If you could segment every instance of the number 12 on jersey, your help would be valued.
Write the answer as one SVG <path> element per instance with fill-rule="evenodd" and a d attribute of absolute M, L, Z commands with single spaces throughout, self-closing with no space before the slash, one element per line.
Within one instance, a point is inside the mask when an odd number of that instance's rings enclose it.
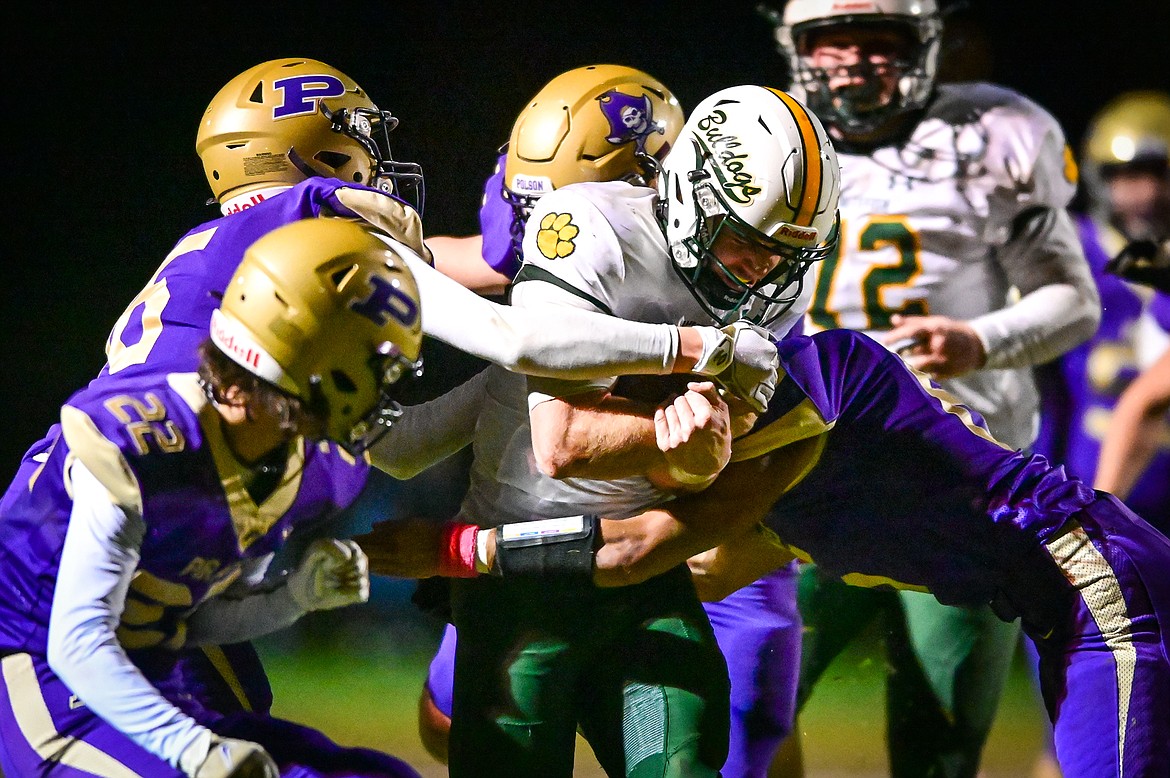
<path fill-rule="evenodd" d="M 912 289 L 922 270 L 920 237 L 910 226 L 905 215 L 876 215 L 865 218 L 859 229 L 851 233 L 844 218 L 841 223 L 838 243 L 834 251 L 815 268 L 817 275 L 809 316 L 816 329 L 848 328 L 859 330 L 886 330 L 892 327 L 892 315 L 929 315 L 928 305 L 925 299 L 905 299 L 895 307 L 886 302 L 888 291 L 898 288 Z M 863 322 L 855 315 L 842 322 L 842 314 L 858 312 L 864 316 Z"/>

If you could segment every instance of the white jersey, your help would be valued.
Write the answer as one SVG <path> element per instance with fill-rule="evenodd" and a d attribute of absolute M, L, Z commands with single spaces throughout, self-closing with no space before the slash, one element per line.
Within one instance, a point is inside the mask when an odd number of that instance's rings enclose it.
<path fill-rule="evenodd" d="M 546 309 L 551 305 L 574 307 L 649 323 L 712 322 L 672 266 L 665 239 L 655 217 L 655 191 L 616 182 L 570 185 L 541 197 L 529 220 L 524 242 L 524 264 L 512 293 L 513 306 Z M 485 399 L 476 425 L 470 488 L 463 504 L 463 516 L 484 526 L 578 514 L 603 514 L 614 519 L 633 515 L 672 496 L 642 477 L 607 480 L 576 478 L 554 479 L 542 474 L 535 464 L 528 413 L 529 383 L 558 396 L 591 386 L 610 386 L 615 379 L 584 383 L 530 379 L 490 366 Z M 801 319 L 811 296 L 811 289 L 773 325 L 774 331 L 786 334 Z"/>
<path fill-rule="evenodd" d="M 840 208 L 842 218 L 838 252 L 818 265 L 809 322 L 812 331 L 840 327 L 863 331 L 880 340 L 882 332 L 891 328 L 891 315 L 939 315 L 971 321 L 1007 306 L 1013 290 L 1023 295 L 1045 282 L 1034 278 L 1037 270 L 1014 266 L 1040 259 L 1024 251 L 1002 251 L 1012 234 L 1014 220 L 1038 208 L 1064 209 L 1075 191 L 1076 171 L 1059 125 L 1047 112 L 1017 93 L 989 83 L 945 84 L 908 140 L 899 147 L 881 147 L 868 156 L 838 151 L 842 176 Z M 984 415 L 992 432 L 1006 443 L 1024 449 L 1035 438 L 1038 398 L 1029 367 L 984 369 L 943 383 L 947 389 Z M 1062 249 L 1070 261 L 1084 263 L 1083 257 Z"/>

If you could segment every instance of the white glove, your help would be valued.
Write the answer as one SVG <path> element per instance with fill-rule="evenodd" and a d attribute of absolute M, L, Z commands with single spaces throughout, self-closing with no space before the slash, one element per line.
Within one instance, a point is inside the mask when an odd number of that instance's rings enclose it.
<path fill-rule="evenodd" d="M 720 329 L 709 327 L 698 327 L 704 344 L 703 352 L 694 369 L 696 373 L 715 377 L 723 388 L 745 401 L 757 412 L 764 412 L 776 388 L 779 360 L 775 344 L 767 331 L 745 320 L 739 320 Z"/>
<path fill-rule="evenodd" d="M 279 778 L 280 773 L 276 764 L 262 746 L 250 741 L 218 737 L 213 735 L 207 755 L 197 767 L 189 775 L 193 778 Z"/>
<path fill-rule="evenodd" d="M 309 546 L 296 569 L 289 574 L 287 584 L 290 594 L 298 605 L 306 611 L 331 609 L 366 602 L 369 597 L 370 586 L 367 557 L 355 541 L 350 540 L 318 539 Z"/>

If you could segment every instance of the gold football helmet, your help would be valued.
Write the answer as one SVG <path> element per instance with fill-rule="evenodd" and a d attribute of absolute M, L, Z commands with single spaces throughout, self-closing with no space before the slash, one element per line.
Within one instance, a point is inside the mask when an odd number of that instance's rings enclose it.
<path fill-rule="evenodd" d="M 378 188 L 408 198 L 421 212 L 423 183 L 420 165 L 395 162 L 390 154 L 389 133 L 399 122 L 389 111 L 380 110 L 355 82 L 335 68 L 313 59 L 290 58 L 267 61 L 248 70 L 228 82 L 207 105 L 195 143 L 215 199 L 220 201 L 264 187 L 295 184 L 310 176 L 326 176 Z"/>
<path fill-rule="evenodd" d="M 1113 99 L 1095 115 L 1086 136 L 1085 151 L 1085 162 L 1104 167 L 1137 164 L 1145 162 L 1166 164 L 1170 156 L 1170 94 L 1154 91 L 1137 91 L 1125 93 Z"/>
<path fill-rule="evenodd" d="M 390 387 L 406 373 L 418 373 L 422 333 L 419 295 L 414 279 L 404 262 L 376 234 L 352 221 L 332 218 L 315 218 L 294 222 L 272 231 L 251 245 L 228 285 L 220 308 L 212 314 L 211 341 L 223 352 L 246 369 L 298 399 L 325 421 L 325 435 L 355 454 L 367 449 L 402 411 L 390 395 Z"/>
<path fill-rule="evenodd" d="M 647 162 L 663 158 L 677 138 L 685 118 L 676 96 L 655 78 L 639 70 L 619 65 L 591 65 L 567 71 L 547 83 L 525 108 L 514 123 L 508 142 L 504 176 L 505 196 L 523 220 L 538 197 L 570 183 L 625 180 L 644 184 L 648 177 Z"/>

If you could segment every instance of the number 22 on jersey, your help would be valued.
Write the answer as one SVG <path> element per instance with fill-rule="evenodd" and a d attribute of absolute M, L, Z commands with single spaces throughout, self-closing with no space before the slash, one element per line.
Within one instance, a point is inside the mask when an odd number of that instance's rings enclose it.
<path fill-rule="evenodd" d="M 816 329 L 848 328 L 858 330 L 889 330 L 892 315 L 929 315 L 926 299 L 904 298 L 896 305 L 887 302 L 895 289 L 913 289 L 921 270 L 921 244 L 919 236 L 910 226 L 906 217 L 898 215 L 873 215 L 865 218 L 857 230 L 851 231 L 845 219 L 841 221 L 839 240 L 833 253 L 816 266 L 817 279 L 808 315 Z"/>

